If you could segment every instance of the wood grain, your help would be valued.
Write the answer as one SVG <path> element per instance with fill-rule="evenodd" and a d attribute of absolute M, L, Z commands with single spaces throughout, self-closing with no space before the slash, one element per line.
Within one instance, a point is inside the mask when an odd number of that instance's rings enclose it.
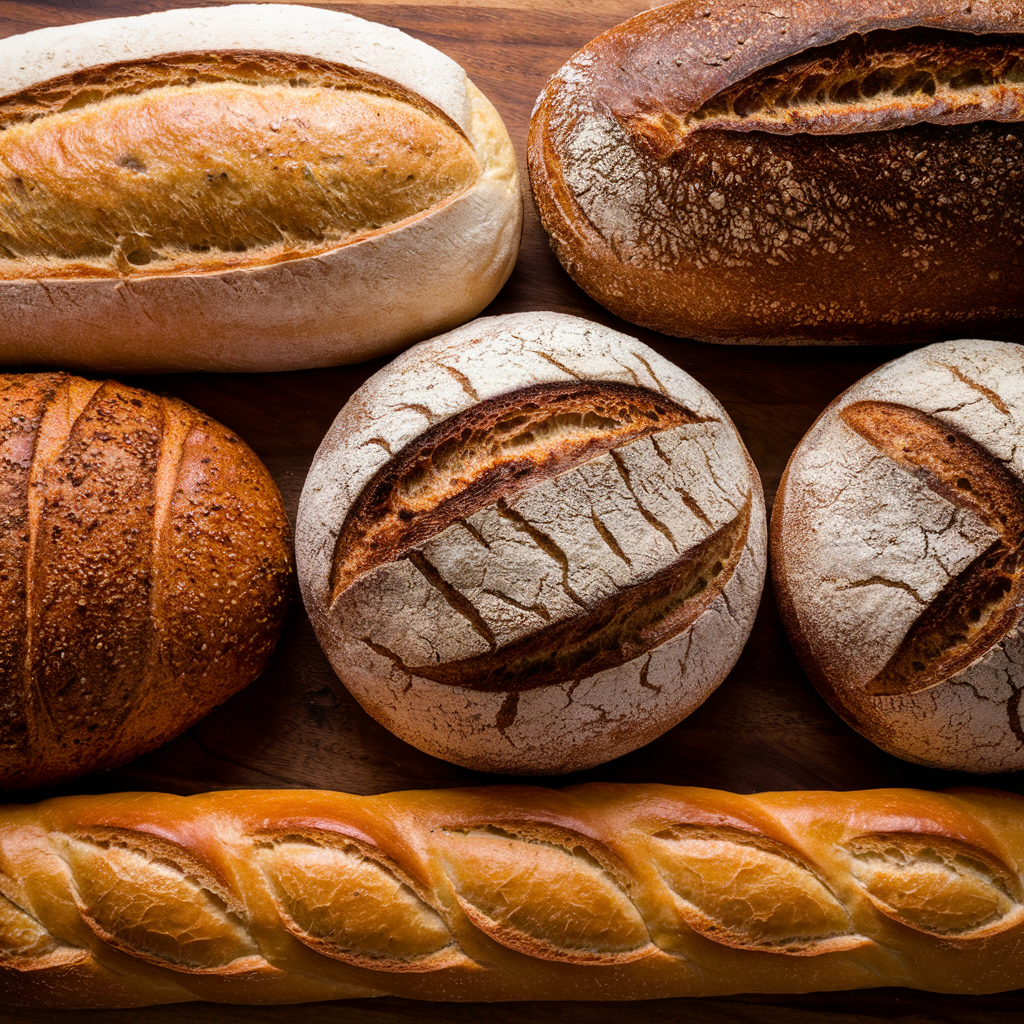
<path fill-rule="evenodd" d="M 263 677 L 180 738 L 117 771 L 18 799 L 34 799 L 58 793 L 154 789 L 185 793 L 227 787 L 320 787 L 367 793 L 406 788 L 496 783 L 506 778 L 472 772 L 438 761 L 400 742 L 367 717 L 335 678 L 296 599 L 283 639 Z M 889 757 L 842 724 L 811 687 L 787 644 L 769 588 L 750 641 L 730 678 L 695 714 L 656 742 L 617 761 L 571 777 L 545 780 L 554 785 L 590 779 L 661 782 L 718 787 L 742 792 L 813 788 L 846 789 L 901 785 L 929 789 L 978 784 L 1024 792 L 1021 774 L 981 778 L 927 769 Z M 636 335 L 692 374 L 721 400 L 741 431 L 771 501 L 789 454 L 820 411 L 853 382 L 904 350 L 892 347 L 779 349 L 712 346 L 666 338 L 618 321 L 574 286 L 555 259 L 528 198 L 522 252 L 514 274 L 487 314 L 547 308 L 579 315 Z M 568 1022 L 640 1021 L 747 1022 L 863 1022 L 887 1019 L 990 1023 L 1024 1019 L 1024 993 L 960 999 L 890 989 L 820 996 L 672 1001 L 624 1006 L 612 1004 L 438 1005 L 399 1000 L 265 1008 L 201 1005 L 94 1014 L 62 1013 L 61 1020 L 136 1024 L 240 1022 L 519 1022 L 541 1017 Z M 525 180 L 525 140 L 530 110 L 546 79 L 580 46 L 614 24 L 656 4 L 632 0 L 436 0 L 432 4 L 398 0 L 389 4 L 353 2 L 319 4 L 397 26 L 457 59 L 500 110 L 516 146 Z M 263 375 L 183 375 L 127 378 L 128 383 L 185 399 L 240 433 L 264 460 L 280 487 L 293 520 L 302 483 L 318 443 L 344 401 L 382 362 L 347 368 Z M 0 5 L 0 36 L 52 25 L 187 6 L 218 6 L 201 0 L 10 0 Z M 0 1021 L 52 1021 L 52 1013 L 0 1012 Z"/>

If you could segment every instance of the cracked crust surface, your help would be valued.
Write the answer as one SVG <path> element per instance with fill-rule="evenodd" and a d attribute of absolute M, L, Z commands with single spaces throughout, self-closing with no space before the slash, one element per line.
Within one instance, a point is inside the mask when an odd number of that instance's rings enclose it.
<path fill-rule="evenodd" d="M 715 6 L 684 0 L 639 15 L 592 41 L 555 74 L 537 101 L 530 128 L 529 167 L 538 209 L 557 256 L 579 285 L 619 316 L 662 332 L 710 341 L 802 344 L 895 341 L 958 332 L 987 333 L 1011 329 L 1024 313 L 1024 248 L 1021 241 L 1024 177 L 1024 4 L 930 0 L 910 6 L 860 0 L 836 8 L 795 0 L 761 11 L 737 0 Z"/>
<path fill-rule="evenodd" d="M 123 763 L 171 738 L 252 680 L 268 660 L 283 622 L 291 573 L 288 523 L 277 487 L 252 451 L 227 429 L 183 403 L 110 382 L 103 383 L 57 374 L 0 376 L 0 599 L 5 614 L 0 629 L 0 784 L 5 788 L 38 787 Z"/>
<path fill-rule="evenodd" d="M 521 200 L 513 150 L 499 116 L 454 62 L 401 32 L 339 13 L 292 5 L 267 5 L 174 11 L 44 30 L 0 41 L 0 164 L 6 217 L 0 217 L 0 312 L 19 327 L 3 345 L 6 361 L 123 370 L 282 370 L 364 360 L 453 326 L 477 313 L 502 286 L 516 258 L 521 224 Z"/>
<path fill-rule="evenodd" d="M 342 410 L 317 453 L 300 502 L 295 544 L 303 595 L 318 636 L 338 675 L 372 715 L 408 742 L 454 762 L 483 769 L 529 772 L 566 771 L 607 760 L 655 738 L 701 703 L 730 670 L 751 628 L 764 572 L 763 498 L 757 474 L 725 410 L 691 378 L 637 341 L 589 322 L 558 314 L 531 313 L 485 319 L 418 346 L 370 379 Z"/>
<path fill-rule="evenodd" d="M 12 1005 L 92 1008 L 190 1001 L 269 1003 L 384 995 L 443 1000 L 638 999 L 754 992 L 801 992 L 895 985 L 944 992 L 999 992 L 1024 985 L 1021 950 L 1024 939 L 1024 802 L 1019 796 L 980 790 L 768 793 L 748 796 L 690 788 L 596 784 L 554 791 L 523 786 L 359 796 L 315 791 L 233 791 L 189 797 L 141 793 L 64 798 L 33 806 L 0 808 L 0 980 Z"/>
<path fill-rule="evenodd" d="M 1018 345 L 969 339 L 928 346 L 887 365 L 857 383 L 826 410 L 797 447 L 786 470 L 772 521 L 773 579 L 786 627 L 808 674 L 837 711 L 865 736 L 896 755 L 933 766 L 981 772 L 1024 769 L 1024 724 L 1020 699 L 1024 678 L 1021 620 L 1024 529 L 1024 350 Z"/>

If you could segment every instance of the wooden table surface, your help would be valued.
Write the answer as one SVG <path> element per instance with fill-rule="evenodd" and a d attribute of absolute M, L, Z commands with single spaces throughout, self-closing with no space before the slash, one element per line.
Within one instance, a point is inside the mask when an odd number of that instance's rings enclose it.
<path fill-rule="evenodd" d="M 507 781 L 440 762 L 400 742 L 367 716 L 337 680 L 321 652 L 297 596 L 282 640 L 264 676 L 176 740 L 121 769 L 31 796 L 143 789 L 188 793 L 228 787 L 319 787 L 362 793 Z M 979 777 L 920 768 L 886 755 L 844 725 L 812 689 L 787 644 L 769 586 L 765 593 L 752 637 L 731 676 L 696 713 L 659 740 L 625 757 L 575 776 L 538 780 L 554 786 L 588 780 L 644 781 L 717 787 L 745 793 L 775 789 L 850 789 L 908 785 L 929 789 L 981 784 L 1024 792 L 1024 775 Z M 572 284 L 550 251 L 528 194 L 522 251 L 513 275 L 486 314 L 548 309 L 576 314 L 634 334 L 692 374 L 720 399 L 736 423 L 760 471 L 770 506 L 787 457 L 815 417 L 838 393 L 902 349 L 878 347 L 785 349 L 708 346 L 654 334 L 617 320 Z M 991 997 L 952 997 L 883 989 L 826 995 L 666 1001 L 638 1004 L 500 1004 L 444 1005 L 394 999 L 266 1008 L 195 1005 L 112 1012 L 53 1013 L 0 1011 L 3 1021 L 205 1022 L 528 1022 L 538 1017 L 569 1022 L 662 1021 L 722 1022 L 907 1021 L 1006 1022 L 1024 1020 L 1024 991 Z M 395 0 L 387 4 L 359 1 L 321 4 L 399 27 L 459 61 L 502 114 L 520 158 L 524 183 L 526 130 L 532 105 L 544 82 L 570 55 L 599 32 L 656 4 L 625 0 Z M 304 477 L 318 443 L 345 400 L 383 361 L 353 367 L 263 375 L 188 374 L 130 378 L 131 384 L 184 398 L 236 430 L 266 462 L 283 494 L 293 520 Z M 187 6 L 218 6 L 209 0 L 0 0 L 0 36 L 52 25 Z"/>

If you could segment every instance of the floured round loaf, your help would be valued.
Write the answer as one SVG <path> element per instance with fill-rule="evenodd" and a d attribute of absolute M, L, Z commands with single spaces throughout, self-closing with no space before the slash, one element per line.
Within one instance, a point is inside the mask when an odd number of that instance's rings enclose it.
<path fill-rule="evenodd" d="M 0 314 L 6 326 L 0 356 L 4 362 L 126 370 L 283 370 L 353 362 L 381 355 L 469 320 L 492 299 L 511 271 L 518 250 L 522 210 L 514 151 L 498 114 L 453 60 L 394 29 L 336 12 L 289 4 L 239 5 L 210 9 L 187 9 L 45 29 L 0 41 Z"/>
<path fill-rule="evenodd" d="M 256 677 L 271 654 L 283 622 L 291 574 L 288 520 L 275 484 L 255 454 L 234 433 L 182 402 L 110 382 L 102 383 L 60 374 L 0 375 L 0 661 L 0 789 L 39 786 L 121 764 L 176 735 Z"/>
<path fill-rule="evenodd" d="M 1019 330 L 1024 305 L 1024 2 L 844 0 L 841 4 L 788 0 L 764 7 L 735 0 L 710 3 L 682 0 L 627 20 L 586 45 L 553 76 L 538 100 L 530 128 L 529 167 L 538 209 L 557 256 L 581 288 L 622 318 L 663 332 L 707 341 L 803 344 L 892 341 Z"/>
<path fill-rule="evenodd" d="M 794 452 L 781 485 L 772 520 L 773 579 L 784 621 L 805 669 L 829 702 L 855 728 L 887 751 L 920 763 L 978 773 L 1024 769 L 1024 638 L 1020 624 L 1024 591 L 1024 347 L 1006 343 L 970 340 L 939 343 L 916 351 L 866 376 L 827 408 Z"/>
<path fill-rule="evenodd" d="M 296 539 L 300 584 L 315 630 L 336 672 L 369 713 L 402 738 L 429 753 L 477 769 L 531 773 L 564 772 L 600 763 L 648 742 L 685 717 L 711 693 L 732 667 L 751 629 L 763 582 L 766 537 L 760 478 L 724 409 L 692 378 L 632 338 L 571 316 L 535 312 L 483 319 L 416 347 L 373 376 L 342 409 L 314 459 L 300 502 Z"/>

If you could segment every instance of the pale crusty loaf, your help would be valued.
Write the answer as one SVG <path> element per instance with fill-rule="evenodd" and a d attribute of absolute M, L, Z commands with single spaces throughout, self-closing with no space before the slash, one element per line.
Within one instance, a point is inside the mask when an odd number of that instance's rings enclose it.
<path fill-rule="evenodd" d="M 930 765 L 980 772 L 1024 769 L 1022 590 L 1024 586 L 1024 347 L 1006 343 L 973 340 L 940 343 L 914 352 L 866 376 L 828 407 L 794 451 L 780 487 L 772 522 L 772 573 L 782 616 L 803 666 L 831 705 L 860 732 L 893 754 Z"/>
<path fill-rule="evenodd" d="M 133 1006 L 191 1000 L 268 1003 L 386 995 L 442 1000 L 631 999 L 757 992 L 800 992 L 894 985 L 944 992 L 985 993 L 1024 987 L 1024 798 L 980 789 L 937 794 L 895 789 L 849 793 L 799 792 L 741 796 L 701 789 L 595 784 L 558 792 L 526 787 L 410 792 L 368 797 L 313 791 L 230 791 L 191 797 L 139 794 L 65 798 L 0 810 L 0 977 L 7 1004 L 58 1007 Z"/>
<path fill-rule="evenodd" d="M 581 287 L 620 317 L 669 334 L 719 342 L 789 343 L 906 341 L 915 338 L 1020 330 L 1024 304 L 1024 2 L 935 0 L 896 5 L 885 0 L 784 0 L 767 8 L 737 0 L 682 0 L 634 17 L 593 40 L 553 76 L 538 100 L 530 128 L 529 167 L 538 209 L 558 258 Z"/>
<path fill-rule="evenodd" d="M 535 773 L 564 772 L 608 760 L 655 738 L 698 706 L 727 675 L 749 634 L 760 597 L 765 563 L 764 503 L 758 474 L 725 410 L 695 380 L 634 339 L 572 316 L 526 313 L 483 319 L 414 348 L 372 377 L 343 408 L 315 457 L 300 502 L 296 535 L 298 575 L 313 626 L 337 673 L 369 713 L 405 740 L 437 756 L 479 769 Z"/>
<path fill-rule="evenodd" d="M 172 737 L 259 675 L 282 626 L 291 576 L 290 530 L 277 487 L 255 454 L 230 431 L 184 403 L 123 386 L 54 374 L 0 376 L 0 681 L 0 788 L 39 786 L 120 764 Z"/>
<path fill-rule="evenodd" d="M 467 320 L 491 300 L 511 271 L 520 241 L 521 199 L 514 154 L 501 119 L 456 63 L 399 31 L 339 13 L 293 5 L 246 5 L 190 9 L 48 29 L 0 41 L 0 313 L 7 327 L 0 352 L 3 361 L 120 370 L 220 369 L 281 370 L 357 361 L 389 352 Z"/>

